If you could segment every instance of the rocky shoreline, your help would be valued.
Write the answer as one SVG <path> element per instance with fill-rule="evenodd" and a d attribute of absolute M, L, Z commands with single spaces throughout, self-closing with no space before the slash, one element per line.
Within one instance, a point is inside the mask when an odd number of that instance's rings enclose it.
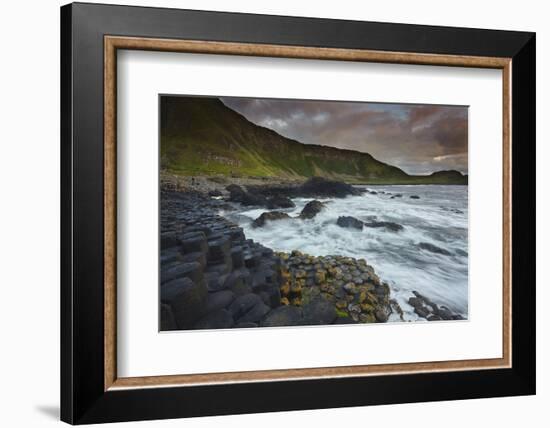
<path fill-rule="evenodd" d="M 236 204 L 265 207 L 270 210 L 294 206 L 291 197 L 341 197 L 360 192 L 348 184 L 325 180 L 310 180 L 304 183 L 288 181 L 271 182 L 266 180 L 240 181 L 208 177 L 172 177 L 162 176 L 161 181 L 161 248 L 160 327 L 162 331 L 173 330 L 318 325 L 387 322 L 392 313 L 394 319 L 403 319 L 403 312 L 396 301 L 391 298 L 388 284 L 384 284 L 365 260 L 333 255 L 316 257 L 296 251 L 288 253 L 277 253 L 247 238 L 241 228 L 216 213 L 235 210 Z M 461 319 L 460 315 L 452 314 L 446 307 L 439 307 L 416 292 L 409 302 L 419 316 L 428 320 Z M 303 220 L 310 219 L 323 209 L 323 203 L 314 200 L 306 205 L 299 217 Z M 268 211 L 256 220 L 260 228 L 265 221 L 285 217 L 286 212 Z M 342 227 L 360 227 L 352 217 L 342 217 Z M 365 227 L 385 227 L 398 233 L 399 225 L 378 225 L 372 222 Z"/>

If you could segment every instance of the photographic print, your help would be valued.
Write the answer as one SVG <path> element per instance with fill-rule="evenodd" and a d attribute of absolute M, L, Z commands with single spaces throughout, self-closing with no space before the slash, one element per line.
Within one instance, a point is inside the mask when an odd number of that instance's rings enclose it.
<path fill-rule="evenodd" d="M 451 321 L 468 320 L 468 107 L 461 106 L 201 96 L 159 95 L 160 139 L 160 276 L 159 295 L 160 331 L 181 330 L 274 327 L 401 322 Z"/>

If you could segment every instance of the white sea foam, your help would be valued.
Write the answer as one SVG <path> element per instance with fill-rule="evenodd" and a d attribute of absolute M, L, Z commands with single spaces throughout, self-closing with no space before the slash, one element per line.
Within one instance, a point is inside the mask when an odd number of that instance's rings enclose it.
<path fill-rule="evenodd" d="M 296 249 L 312 255 L 342 255 L 365 259 L 373 266 L 380 277 L 390 285 L 393 297 L 399 302 L 404 311 L 406 319 L 418 319 L 412 308 L 407 302 L 414 290 L 464 316 L 468 315 L 468 201 L 467 186 L 449 186 L 425 185 L 401 186 L 367 186 L 378 194 L 366 193 L 361 196 L 352 196 L 340 199 L 324 199 L 328 207 L 311 220 L 292 219 L 269 222 L 262 228 L 252 228 L 251 221 L 259 216 L 266 209 L 245 209 L 231 216 L 245 231 L 247 237 L 277 251 L 290 251 Z M 389 221 L 397 223 L 405 228 L 399 232 L 392 232 L 383 228 L 366 227 L 362 230 L 341 228 L 336 223 L 337 217 L 347 215 L 369 222 L 375 217 L 377 221 Z M 448 251 L 452 255 L 443 255 L 418 248 L 419 242 L 426 242 Z M 309 199 L 299 198 L 294 200 L 296 208 L 285 210 L 290 216 L 297 216 Z M 391 199 L 391 195 L 379 193 L 388 191 L 393 195 L 402 194 L 401 198 Z M 411 199 L 410 195 L 418 195 L 421 199 Z"/>

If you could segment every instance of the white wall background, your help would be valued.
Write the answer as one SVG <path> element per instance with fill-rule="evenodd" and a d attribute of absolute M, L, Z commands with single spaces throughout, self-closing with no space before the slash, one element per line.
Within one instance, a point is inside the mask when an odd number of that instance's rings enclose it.
<path fill-rule="evenodd" d="M 56 0 L 30 0 L 23 2 L 4 2 L 0 7 L 1 55 L 0 78 L 0 188 L 2 200 L 0 211 L 0 332 L 0 419 L 5 427 L 41 427 L 58 425 L 59 387 L 59 72 L 59 7 L 63 2 Z M 537 81 L 538 201 L 537 207 L 538 229 L 537 282 L 538 396 L 532 397 L 508 398 L 295 412 L 165 421 L 145 422 L 140 426 L 233 427 L 328 426 L 405 426 L 411 428 L 437 424 L 448 428 L 473 426 L 485 423 L 504 428 L 530 424 L 544 426 L 548 418 L 543 405 L 550 403 L 550 370 L 545 362 L 549 357 L 549 326 L 543 310 L 550 295 L 547 288 L 550 277 L 547 261 L 550 257 L 546 242 L 550 235 L 549 224 L 544 219 L 550 216 L 547 186 L 550 182 L 550 173 L 543 160 L 550 158 L 548 117 L 550 112 L 545 96 L 549 96 L 549 76 L 550 28 L 547 23 L 548 13 L 544 2 L 532 0 L 515 1 L 501 0 L 485 1 L 463 0 L 459 3 L 446 3 L 439 0 L 360 2 L 353 0 L 302 2 L 283 0 L 264 2 L 249 0 L 167 0 L 119 1 L 127 4 L 289 15 L 533 31 L 537 32 Z M 135 423 L 124 426 L 139 426 Z"/>

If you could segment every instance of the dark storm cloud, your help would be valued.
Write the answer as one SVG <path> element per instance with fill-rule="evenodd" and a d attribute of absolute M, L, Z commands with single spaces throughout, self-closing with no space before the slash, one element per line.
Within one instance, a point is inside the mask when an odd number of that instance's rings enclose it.
<path fill-rule="evenodd" d="M 400 167 L 409 173 L 416 174 L 424 174 L 443 169 L 456 169 L 467 174 L 468 167 L 467 156 L 467 108 L 459 106 L 444 106 L 312 101 L 234 98 L 221 98 L 226 105 L 242 114 L 256 124 L 270 128 L 283 135 L 306 144 L 319 144 L 367 152 L 380 160 Z"/>

